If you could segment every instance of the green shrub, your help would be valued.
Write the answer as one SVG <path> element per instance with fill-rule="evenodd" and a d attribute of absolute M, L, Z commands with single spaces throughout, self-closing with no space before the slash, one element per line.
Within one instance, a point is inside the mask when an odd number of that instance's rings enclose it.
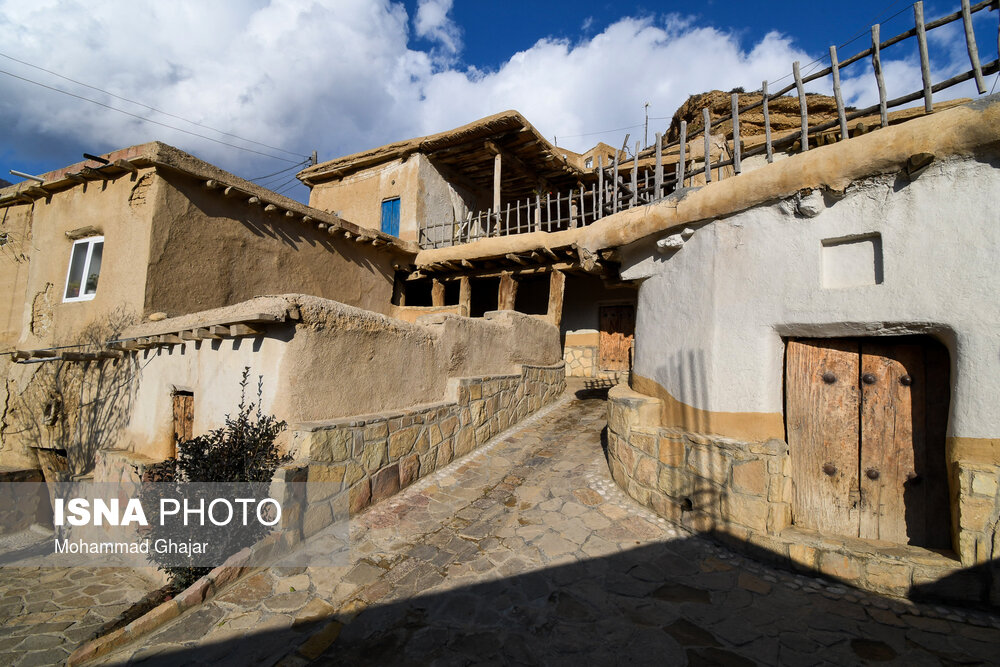
<path fill-rule="evenodd" d="M 256 498 L 267 497 L 270 482 L 277 468 L 292 457 L 279 454 L 275 439 L 288 425 L 261 411 L 263 378 L 258 376 L 257 403 L 248 403 L 246 397 L 250 368 L 245 367 L 240 384 L 241 397 L 236 416 L 226 414 L 224 426 L 184 442 L 177 442 L 178 457 L 149 466 L 144 472 L 143 481 L 156 483 L 142 485 L 141 501 L 148 516 L 153 516 L 146 537 L 151 540 L 163 538 L 185 541 L 186 528 L 172 523 L 165 526 L 159 526 L 158 511 L 160 497 L 175 496 L 170 490 L 176 486 L 179 490 L 187 483 L 210 482 L 228 482 L 251 483 Z M 257 542 L 270 532 L 269 527 L 254 523 L 247 527 L 234 525 L 219 539 L 213 539 L 209 546 L 209 553 L 202 557 L 219 563 L 240 550 Z M 185 588 L 210 571 L 210 567 L 180 567 L 151 550 L 150 557 L 168 576 L 173 587 L 178 590 Z M 183 496 L 195 502 L 199 496 L 189 489 Z"/>

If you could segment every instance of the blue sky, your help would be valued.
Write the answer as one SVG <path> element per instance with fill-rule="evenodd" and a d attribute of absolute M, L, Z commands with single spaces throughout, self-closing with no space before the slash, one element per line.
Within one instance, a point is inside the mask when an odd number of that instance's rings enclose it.
<path fill-rule="evenodd" d="M 133 3 L 0 0 L 0 70 L 89 98 L 187 131 L 153 125 L 0 73 L 0 178 L 11 168 L 38 174 L 79 160 L 83 152 L 98 153 L 158 138 L 249 179 L 287 169 L 262 184 L 304 201 L 309 193 L 293 179 L 296 163 L 315 149 L 324 160 L 404 138 L 445 130 L 510 107 L 520 110 L 544 135 L 573 150 L 585 150 L 599 140 L 618 144 L 627 131 L 640 137 L 644 103 L 649 102 L 651 132 L 666 127 L 667 120 L 690 93 L 741 86 L 749 90 L 789 75 L 793 59 L 808 63 L 863 32 L 863 36 L 840 50 L 843 57 L 866 47 L 869 23 L 881 18 L 885 37 L 912 26 L 912 4 L 893 0 L 841 0 L 834 9 L 820 3 L 768 2 L 637 3 L 633 2 L 484 2 L 437 0 L 235 0 L 224 2 Z M 936 79 L 969 67 L 960 27 L 931 32 L 931 57 Z M 885 68 L 890 97 L 921 88 L 914 48 L 898 48 L 886 55 Z M 844 93 L 856 104 L 869 104 L 876 90 L 867 63 L 860 63 L 844 74 Z M 976 26 L 983 62 L 995 59 L 998 12 L 978 12 Z M 182 118 L 169 117 L 41 71 L 37 66 Z M 924 3 L 927 20 L 959 9 L 959 0 L 934 0 Z M 233 143 L 274 157 L 237 150 L 194 134 Z M 976 94 L 967 85 L 946 96 Z M 266 144 L 243 142 L 215 129 Z"/>

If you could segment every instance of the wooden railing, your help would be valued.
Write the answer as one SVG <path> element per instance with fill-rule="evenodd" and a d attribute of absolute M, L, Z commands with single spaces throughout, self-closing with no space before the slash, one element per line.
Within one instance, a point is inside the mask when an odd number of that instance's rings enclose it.
<path fill-rule="evenodd" d="M 739 108 L 739 93 L 732 93 L 730 117 L 715 121 L 717 125 L 732 121 L 732 131 L 726 142 L 728 155 L 720 151 L 718 161 L 712 161 L 711 131 L 713 126 L 708 108 L 703 108 L 701 125 L 689 131 L 686 120 L 680 122 L 679 139 L 665 144 L 661 133 L 656 133 L 653 147 L 640 151 L 638 144 L 630 160 L 619 162 L 625 147 L 617 153 L 611 165 L 605 168 L 599 155 L 595 183 L 573 192 L 537 194 L 534 198 L 509 204 L 501 210 L 470 213 L 466 219 L 422 226 L 419 243 L 423 247 L 451 246 L 490 237 L 539 231 L 556 231 L 588 225 L 603 217 L 625 209 L 659 201 L 702 174 L 706 183 L 723 177 L 725 167 L 730 167 L 734 176 L 741 174 L 743 159 L 764 154 L 768 163 L 773 162 L 775 150 L 809 151 L 811 138 L 835 128 L 834 141 L 849 139 L 848 121 L 878 113 L 880 128 L 888 125 L 888 110 L 923 99 L 925 113 L 933 111 L 933 95 L 974 78 L 979 95 L 986 93 L 985 77 L 1000 72 L 1000 26 L 997 41 L 998 57 L 982 66 L 971 18 L 977 11 L 1000 9 L 1000 0 L 984 0 L 973 5 L 967 0 L 961 0 L 960 10 L 925 24 L 922 1 L 914 3 L 914 27 L 882 42 L 878 23 L 872 26 L 870 46 L 840 62 L 835 46 L 829 46 L 830 66 L 803 77 L 798 60 L 792 64 L 792 83 L 770 94 L 767 81 L 761 82 L 761 100 Z M 926 32 L 961 20 L 971 69 L 937 83 L 932 81 Z M 880 61 L 885 49 L 916 37 L 923 85 L 921 89 L 889 100 Z M 861 110 L 845 107 L 839 75 L 848 67 L 870 56 L 880 102 Z M 838 118 L 810 124 L 805 84 L 831 75 Z M 801 130 L 773 139 L 768 102 L 794 91 L 799 103 Z M 740 135 L 740 116 L 760 108 L 764 117 L 764 143 L 744 151 Z M 704 138 L 704 157 L 694 158 L 686 154 L 689 144 L 700 135 Z M 674 173 L 664 178 L 663 156 L 676 156 Z M 640 162 L 652 158 L 652 163 L 641 166 Z"/>

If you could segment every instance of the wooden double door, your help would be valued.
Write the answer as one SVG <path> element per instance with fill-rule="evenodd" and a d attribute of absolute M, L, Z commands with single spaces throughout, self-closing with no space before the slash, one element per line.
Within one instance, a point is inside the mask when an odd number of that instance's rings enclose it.
<path fill-rule="evenodd" d="M 930 337 L 888 337 L 861 339 L 805 339 L 788 341 L 786 352 L 786 424 L 794 487 L 793 523 L 822 532 L 934 548 L 950 547 L 950 514 L 945 458 L 945 437 L 950 393 L 948 351 Z"/>

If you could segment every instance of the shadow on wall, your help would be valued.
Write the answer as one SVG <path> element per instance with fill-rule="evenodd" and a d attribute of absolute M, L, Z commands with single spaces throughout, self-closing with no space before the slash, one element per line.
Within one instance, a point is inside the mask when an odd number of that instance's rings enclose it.
<path fill-rule="evenodd" d="M 377 665 L 447 664 L 610 664 L 706 665 L 811 664 L 821 655 L 823 664 L 862 664 L 891 661 L 937 664 L 944 656 L 964 662 L 993 661 L 998 633 L 994 628 L 955 624 L 963 633 L 949 637 L 947 621 L 925 618 L 935 613 L 928 606 L 920 617 L 898 613 L 893 600 L 858 592 L 867 604 L 845 601 L 846 589 L 832 594 L 828 587 L 810 591 L 790 575 L 775 576 L 743 560 L 731 558 L 699 538 L 679 538 L 601 557 L 523 573 L 425 595 L 405 596 L 404 590 L 421 590 L 414 582 L 441 582 L 440 569 L 431 562 L 438 549 L 422 548 L 431 555 L 413 557 L 413 566 L 388 596 L 402 598 L 369 607 L 352 620 L 334 613 L 283 630 L 262 632 L 169 653 L 145 650 L 144 665 L 207 664 L 274 663 L 302 648 L 297 660 L 314 664 Z M 206 604 L 161 631 L 160 643 L 196 639 L 213 630 L 224 615 L 218 606 Z M 370 595 L 388 582 L 389 573 L 358 591 Z M 519 567 L 498 567 L 501 572 L 523 568 Z"/>
<path fill-rule="evenodd" d="M 42 468 L 69 476 L 83 475 L 94 470 L 96 451 L 114 446 L 117 436 L 129 421 L 134 407 L 141 366 L 137 358 L 126 354 L 121 357 L 86 361 L 69 359 L 74 353 L 106 351 L 104 344 L 134 320 L 134 314 L 124 309 L 117 309 L 86 328 L 79 337 L 79 347 L 58 351 L 61 356 L 55 360 L 22 365 L 26 380 L 25 389 L 12 398 L 3 435 L 5 446 L 18 446 L 36 450 Z"/>
<path fill-rule="evenodd" d="M 666 378 L 665 386 L 670 387 L 674 398 L 683 405 L 672 408 L 675 421 L 672 425 L 682 426 L 688 431 L 698 433 L 712 432 L 708 417 L 709 411 L 704 409 L 696 409 L 695 406 L 706 406 L 708 401 L 706 352 L 702 349 L 697 350 L 679 350 L 674 353 L 667 364 L 658 368 L 656 378 Z"/>

